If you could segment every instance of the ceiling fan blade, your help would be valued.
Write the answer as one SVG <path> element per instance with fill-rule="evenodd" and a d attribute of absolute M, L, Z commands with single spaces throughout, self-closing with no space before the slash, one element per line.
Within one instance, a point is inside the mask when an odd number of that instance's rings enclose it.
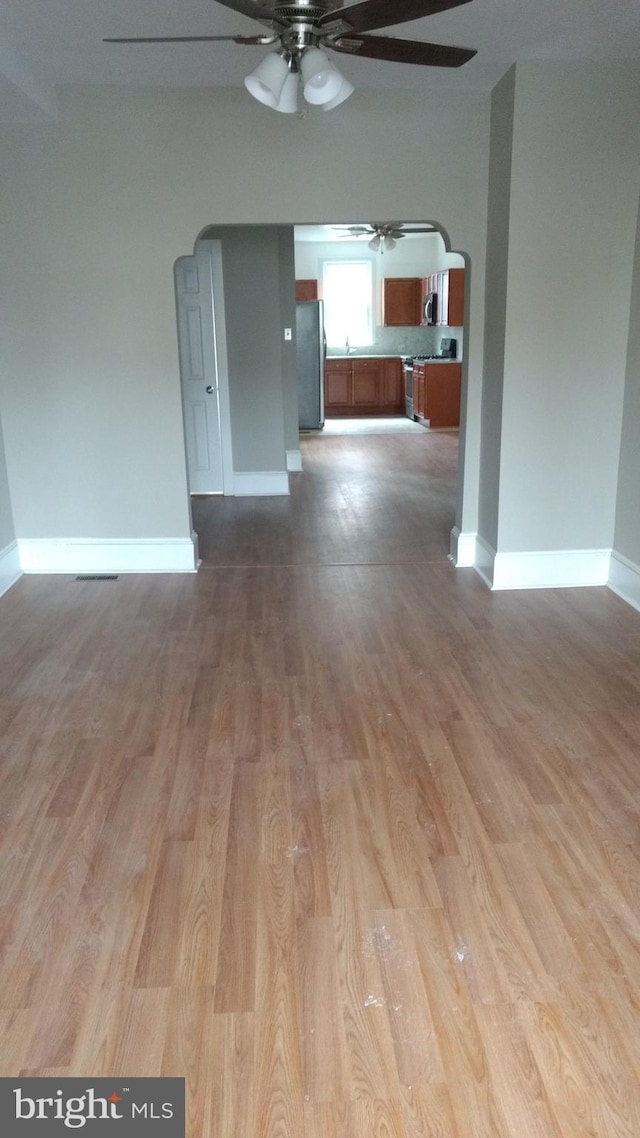
<path fill-rule="evenodd" d="M 271 36 L 264 35 L 250 36 L 240 36 L 224 35 L 202 36 L 162 37 L 111 38 L 102 40 L 107 43 L 126 44 L 184 43 L 230 41 L 242 44 L 258 45 L 272 43 L 279 37 L 275 34 Z"/>
<path fill-rule="evenodd" d="M 344 35 L 334 42 L 328 41 L 326 45 L 338 52 L 370 58 L 425 66 L 458 67 L 467 62 L 477 54 L 475 50 L 446 45 L 442 45 L 416 41 L 402 40 L 388 37 Z"/>
<path fill-rule="evenodd" d="M 325 14 L 318 22 L 325 32 L 333 34 L 342 31 L 351 31 L 362 32 L 387 27 L 429 16 L 470 2 L 470 0 L 361 0 L 363 1 Z"/>
<path fill-rule="evenodd" d="M 331 226 L 332 229 L 343 232 L 346 236 L 362 235 L 371 233 L 374 231 L 364 226 Z"/>

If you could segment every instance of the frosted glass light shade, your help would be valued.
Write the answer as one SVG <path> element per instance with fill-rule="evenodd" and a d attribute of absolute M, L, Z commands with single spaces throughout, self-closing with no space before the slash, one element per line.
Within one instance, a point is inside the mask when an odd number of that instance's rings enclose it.
<path fill-rule="evenodd" d="M 289 73 L 288 64 L 282 56 L 276 53 L 270 53 L 251 74 L 244 79 L 245 86 L 251 95 L 265 105 L 276 108 Z"/>
<path fill-rule="evenodd" d="M 311 47 L 306 50 L 301 60 L 301 68 L 304 85 L 303 93 L 306 101 L 314 105 L 323 105 L 334 99 L 338 95 L 344 79 L 341 74 L 324 53 L 317 48 Z"/>
<path fill-rule="evenodd" d="M 299 73 L 290 71 L 283 86 L 280 98 L 274 109 L 281 113 L 290 114 L 297 113 L 298 107 Z"/>
<path fill-rule="evenodd" d="M 346 78 L 342 77 L 342 82 L 339 90 L 336 96 L 322 105 L 322 110 L 327 111 L 333 109 L 339 105 L 352 95 L 355 89 L 354 87 Z"/>

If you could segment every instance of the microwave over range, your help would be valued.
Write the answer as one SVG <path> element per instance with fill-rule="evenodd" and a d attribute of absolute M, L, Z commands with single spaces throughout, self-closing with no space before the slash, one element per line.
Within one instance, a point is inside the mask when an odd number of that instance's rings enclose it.
<path fill-rule="evenodd" d="M 423 303 L 423 313 L 422 320 L 423 324 L 434 325 L 437 323 L 437 292 L 429 292 L 424 296 Z"/>

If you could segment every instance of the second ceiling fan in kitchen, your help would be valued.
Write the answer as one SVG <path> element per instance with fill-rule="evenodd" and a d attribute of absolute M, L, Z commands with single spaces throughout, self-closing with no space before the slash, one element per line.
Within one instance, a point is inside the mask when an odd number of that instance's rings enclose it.
<path fill-rule="evenodd" d="M 425 66 L 459 67 L 477 54 L 473 49 L 366 34 L 373 30 L 419 19 L 465 4 L 471 0 L 367 0 L 344 6 L 337 0 L 298 0 L 293 4 L 275 0 L 272 6 L 262 0 L 217 0 L 223 6 L 257 21 L 268 29 L 267 35 L 222 35 L 122 38 L 104 40 L 110 43 L 125 44 L 184 43 L 228 41 L 243 45 L 278 45 L 245 80 L 245 86 L 257 100 L 274 109 L 286 113 L 296 113 L 298 90 L 301 83 L 306 102 L 330 109 L 341 104 L 355 89 L 341 74 L 322 49 L 378 60 Z"/>
<path fill-rule="evenodd" d="M 390 251 L 395 247 L 398 240 L 411 234 L 436 233 L 437 229 L 433 226 L 407 226 L 403 223 L 397 222 L 373 222 L 371 223 L 332 227 L 338 230 L 342 230 L 340 236 L 345 239 L 357 239 L 368 237 L 368 245 L 372 250 L 381 252 Z"/>

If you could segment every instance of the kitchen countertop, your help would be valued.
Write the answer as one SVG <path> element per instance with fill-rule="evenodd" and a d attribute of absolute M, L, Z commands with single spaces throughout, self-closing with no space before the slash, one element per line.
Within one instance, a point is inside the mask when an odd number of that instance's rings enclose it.
<path fill-rule="evenodd" d="M 396 353 L 376 354 L 353 353 L 347 356 L 346 354 L 327 355 L 325 360 L 348 360 L 389 359 L 413 359 L 413 357 Z M 463 362 L 459 359 L 443 358 L 438 357 L 420 360 L 416 358 L 415 362 L 420 363 L 458 363 Z"/>

